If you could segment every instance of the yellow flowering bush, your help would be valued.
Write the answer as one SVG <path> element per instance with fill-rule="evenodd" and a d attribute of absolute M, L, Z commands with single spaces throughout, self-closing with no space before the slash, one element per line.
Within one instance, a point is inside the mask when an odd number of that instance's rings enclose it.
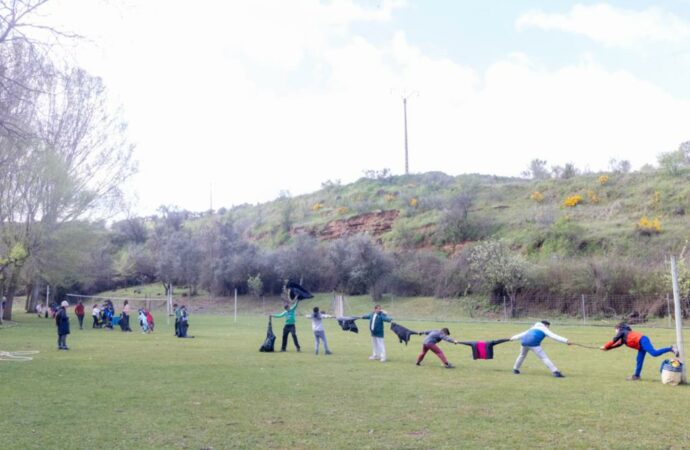
<path fill-rule="evenodd" d="M 311 207 L 312 211 L 316 211 L 314 212 L 321 210 L 323 208 L 323 204 L 319 203 L 316 203 Z"/>
<path fill-rule="evenodd" d="M 600 185 L 604 186 L 605 185 L 609 182 L 609 176 L 607 175 L 602 175 L 598 177 L 598 181 Z"/>
<path fill-rule="evenodd" d="M 416 208 L 418 204 L 418 201 L 416 197 L 411 199 L 410 198 L 409 204 L 411 207 Z"/>
<path fill-rule="evenodd" d="M 337 213 L 341 215 L 346 214 L 349 212 L 349 208 L 345 207 L 340 207 L 337 209 Z"/>
<path fill-rule="evenodd" d="M 564 206 L 569 207 L 574 207 L 583 202 L 583 198 L 580 194 L 576 194 L 567 198 L 564 202 Z"/>
<path fill-rule="evenodd" d="M 647 216 L 643 216 L 637 224 L 637 228 L 640 234 L 647 235 L 657 234 L 661 233 L 662 229 L 661 223 L 659 218 L 657 217 L 650 221 Z"/>
<path fill-rule="evenodd" d="M 535 191 L 530 195 L 530 199 L 538 203 L 539 203 L 543 202 L 544 198 L 544 196 L 541 192 L 537 191 Z"/>

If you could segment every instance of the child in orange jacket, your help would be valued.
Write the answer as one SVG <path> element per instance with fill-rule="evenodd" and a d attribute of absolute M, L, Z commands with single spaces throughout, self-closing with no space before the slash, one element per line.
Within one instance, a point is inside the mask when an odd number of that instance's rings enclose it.
<path fill-rule="evenodd" d="M 613 339 L 600 348 L 605 351 L 625 345 L 638 351 L 635 373 L 626 380 L 633 381 L 639 380 L 645 357 L 647 353 L 655 357 L 659 356 L 668 352 L 672 352 L 678 358 L 678 351 L 675 345 L 658 349 L 655 349 L 648 337 L 640 333 L 633 331 L 627 323 L 621 322 L 615 328 L 616 334 Z"/>

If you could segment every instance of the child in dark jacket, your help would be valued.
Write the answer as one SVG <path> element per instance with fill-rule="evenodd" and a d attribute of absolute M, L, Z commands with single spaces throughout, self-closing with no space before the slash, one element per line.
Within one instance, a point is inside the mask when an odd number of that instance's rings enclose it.
<path fill-rule="evenodd" d="M 658 349 L 655 349 L 648 337 L 640 333 L 632 331 L 631 327 L 627 323 L 621 322 L 615 328 L 616 334 L 613 339 L 600 348 L 605 351 L 625 345 L 638 351 L 635 371 L 633 375 L 627 378 L 628 381 L 636 381 L 640 379 L 641 372 L 646 354 L 648 353 L 655 357 L 659 356 L 666 353 L 671 352 L 677 357 L 680 355 L 675 345 Z"/>
<path fill-rule="evenodd" d="M 66 338 L 70 331 L 69 318 L 67 314 L 67 308 L 69 305 L 67 301 L 62 301 L 62 302 L 55 315 L 55 320 L 57 328 L 58 339 L 57 342 L 58 346 L 58 350 L 69 350 L 66 343 Z"/>

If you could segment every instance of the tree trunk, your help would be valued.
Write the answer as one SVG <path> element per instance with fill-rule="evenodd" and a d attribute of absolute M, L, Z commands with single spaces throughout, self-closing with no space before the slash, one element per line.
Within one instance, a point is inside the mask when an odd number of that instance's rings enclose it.
<path fill-rule="evenodd" d="M 6 296 L 5 304 L 3 310 L 2 319 L 8 321 L 12 321 L 12 312 L 13 302 L 16 291 L 16 287 L 18 276 L 17 271 L 13 271 L 13 272 L 8 281 L 5 292 L 5 298 Z"/>

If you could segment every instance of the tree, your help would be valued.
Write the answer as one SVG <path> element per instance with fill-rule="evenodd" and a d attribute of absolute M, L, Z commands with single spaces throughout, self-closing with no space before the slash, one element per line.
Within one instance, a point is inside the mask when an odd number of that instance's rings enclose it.
<path fill-rule="evenodd" d="M 519 291 L 526 286 L 528 263 L 521 255 L 510 250 L 507 244 L 502 241 L 487 241 L 479 244 L 472 249 L 469 255 L 469 265 L 472 278 L 475 284 L 492 294 L 506 294 L 510 300 L 510 308 L 511 316 L 516 315 L 516 298 Z"/>
<path fill-rule="evenodd" d="M 619 160 L 612 158 L 609 162 L 609 166 L 610 170 L 614 173 L 620 173 L 622 174 L 629 173 L 631 169 L 631 165 L 630 161 L 626 160 Z"/>
<path fill-rule="evenodd" d="M 32 17 L 49 0 L 0 1 L 0 161 L 3 165 L 3 178 L 0 182 L 0 235 L 6 251 L 0 255 L 0 259 L 9 261 L 10 267 L 6 267 L 0 280 L 0 289 L 8 299 L 3 317 L 10 320 L 14 294 L 20 281 L 23 267 L 29 258 L 33 258 L 34 275 L 41 272 L 40 261 L 45 261 L 49 242 L 60 224 L 79 219 L 87 212 L 116 210 L 114 201 L 119 199 L 119 185 L 135 171 L 131 157 L 132 147 L 125 141 L 125 126 L 118 113 L 110 111 L 102 82 L 79 69 L 59 70 L 51 61 L 52 52 L 48 51 L 56 38 L 74 37 L 47 26 L 33 24 Z M 16 245 L 23 247 L 26 257 L 22 259 L 9 259 L 9 253 Z M 33 28 L 40 31 L 45 40 L 35 39 L 30 32 Z"/>
<path fill-rule="evenodd" d="M 527 177 L 531 178 L 535 180 L 539 180 L 548 179 L 550 176 L 548 169 L 546 168 L 547 160 L 533 159 L 530 163 L 528 169 L 523 172 L 522 174 Z"/>

